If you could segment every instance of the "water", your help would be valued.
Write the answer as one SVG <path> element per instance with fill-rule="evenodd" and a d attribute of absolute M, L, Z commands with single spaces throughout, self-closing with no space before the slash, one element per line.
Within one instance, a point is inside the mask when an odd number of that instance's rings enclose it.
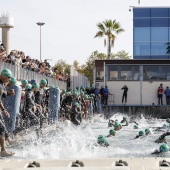
<path fill-rule="evenodd" d="M 108 120 L 103 119 L 98 117 L 94 123 L 85 123 L 78 127 L 72 125 L 67 122 L 63 123 L 60 123 L 58 129 L 55 125 L 48 127 L 43 131 L 44 137 L 38 140 L 34 131 L 30 132 L 26 135 L 25 135 L 20 139 L 18 144 L 9 149 L 16 153 L 14 158 L 27 159 L 34 159 L 32 158 L 41 159 L 53 159 L 76 158 L 103 158 L 126 157 L 126 158 L 133 157 L 155 157 L 155 155 L 150 154 L 156 149 L 158 149 L 161 144 L 158 144 L 154 142 L 163 132 L 151 132 L 152 134 L 144 138 L 134 139 L 140 130 L 144 130 L 149 127 L 158 127 L 162 126 L 165 122 L 165 120 L 157 120 L 153 119 L 147 120 L 143 116 L 134 120 L 139 123 L 140 129 L 133 129 L 134 123 L 130 123 L 128 127 L 123 127 L 120 131 L 116 132 L 116 136 L 109 138 L 110 146 L 106 148 L 106 147 L 97 146 L 93 145 L 96 143 L 98 135 L 108 135 L 111 128 L 108 127 Z M 111 118 L 113 119 L 117 119 L 121 122 L 123 114 L 118 113 Z M 169 138 L 168 144 L 170 147 L 170 137 L 166 137 Z"/>

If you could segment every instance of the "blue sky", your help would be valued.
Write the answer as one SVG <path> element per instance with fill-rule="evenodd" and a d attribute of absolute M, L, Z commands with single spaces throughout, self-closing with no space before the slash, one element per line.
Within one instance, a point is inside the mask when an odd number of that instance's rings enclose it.
<path fill-rule="evenodd" d="M 124 50 L 131 55 L 133 54 L 133 13 L 129 11 L 129 6 L 138 6 L 138 0 L 47 0 L 0 0 L 0 12 L 9 12 L 11 17 L 14 17 L 14 28 L 10 32 L 11 43 L 10 48 L 24 51 L 26 55 L 39 59 L 40 51 L 39 26 L 36 25 L 37 22 L 44 22 L 45 24 L 42 28 L 42 59 L 52 59 L 51 63 L 53 66 L 57 60 L 64 59 L 68 64 L 72 64 L 75 59 L 81 64 L 85 63 L 87 59 L 93 51 L 97 50 L 100 52 L 107 53 L 106 47 L 104 47 L 103 38 L 94 38 L 97 31 L 96 24 L 106 19 L 116 19 L 121 25 L 121 27 L 125 29 L 125 32 L 117 36 L 114 47 L 112 50 L 113 53 Z M 140 6 L 170 6 L 170 0 L 140 0 Z M 1 39 L 1 33 L 0 35 L 0 41 Z"/>

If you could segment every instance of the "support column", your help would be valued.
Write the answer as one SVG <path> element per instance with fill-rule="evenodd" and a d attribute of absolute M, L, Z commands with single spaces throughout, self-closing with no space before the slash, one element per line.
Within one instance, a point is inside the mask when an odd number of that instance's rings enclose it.
<path fill-rule="evenodd" d="M 7 28 L 2 28 L 2 42 L 6 48 L 7 56 L 10 52 L 10 28 L 9 27 Z"/>

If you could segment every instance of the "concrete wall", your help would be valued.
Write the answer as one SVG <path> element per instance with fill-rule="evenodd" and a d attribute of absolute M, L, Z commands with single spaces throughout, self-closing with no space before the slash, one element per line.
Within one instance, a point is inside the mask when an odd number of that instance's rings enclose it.
<path fill-rule="evenodd" d="M 122 104 L 122 98 L 123 90 L 120 89 L 126 84 L 127 85 L 129 89 L 128 90 L 127 104 L 132 105 L 141 105 L 142 102 L 142 105 L 152 105 L 153 102 L 156 106 L 158 104 L 157 91 L 158 88 L 161 83 L 163 84 L 164 91 L 166 88 L 166 86 L 170 86 L 170 82 L 168 81 L 164 82 L 160 81 L 153 82 L 145 81 L 144 80 L 141 84 L 140 81 L 107 81 L 106 84 L 108 87 L 110 93 L 113 94 L 114 94 L 114 104 L 118 104 L 116 105 Z M 166 102 L 166 98 L 164 94 L 163 96 L 163 103 L 165 106 Z M 100 85 L 104 86 L 104 83 L 102 82 L 99 83 L 99 88 L 102 86 Z M 142 97 L 141 95 L 142 93 Z"/>

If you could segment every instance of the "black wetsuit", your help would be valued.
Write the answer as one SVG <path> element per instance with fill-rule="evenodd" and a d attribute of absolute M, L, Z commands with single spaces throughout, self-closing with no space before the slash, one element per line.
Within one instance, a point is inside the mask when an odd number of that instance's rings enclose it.
<path fill-rule="evenodd" d="M 79 114 L 80 108 L 78 107 L 73 106 L 72 109 L 71 117 L 71 121 L 76 125 L 80 125 L 81 119 L 79 122 L 78 120 L 80 117 L 80 112 Z"/>
<path fill-rule="evenodd" d="M 33 111 L 35 104 L 35 98 L 33 92 L 30 90 L 26 90 L 25 97 L 24 105 L 24 109 L 26 121 L 26 128 L 28 128 L 29 124 L 28 126 L 28 122 L 27 118 L 31 120 L 31 125 L 39 125 L 39 118 L 35 115 Z"/>
<path fill-rule="evenodd" d="M 0 112 L 0 135 L 1 135 L 7 139 L 9 135 L 8 136 L 8 132 L 6 128 L 4 120 L 2 114 L 2 112 Z M 7 94 L 6 91 L 5 87 L 2 81 L 0 79 L 0 102 L 2 102 L 2 97 L 6 97 Z"/>
<path fill-rule="evenodd" d="M 154 142 L 157 143 L 163 143 L 165 139 L 166 136 L 170 136 L 170 132 L 167 132 L 163 134 Z"/>
<path fill-rule="evenodd" d="M 120 89 L 123 90 L 124 90 L 122 98 L 122 104 L 125 98 L 125 104 L 127 101 L 127 96 L 128 88 L 129 87 L 125 86 Z"/>

